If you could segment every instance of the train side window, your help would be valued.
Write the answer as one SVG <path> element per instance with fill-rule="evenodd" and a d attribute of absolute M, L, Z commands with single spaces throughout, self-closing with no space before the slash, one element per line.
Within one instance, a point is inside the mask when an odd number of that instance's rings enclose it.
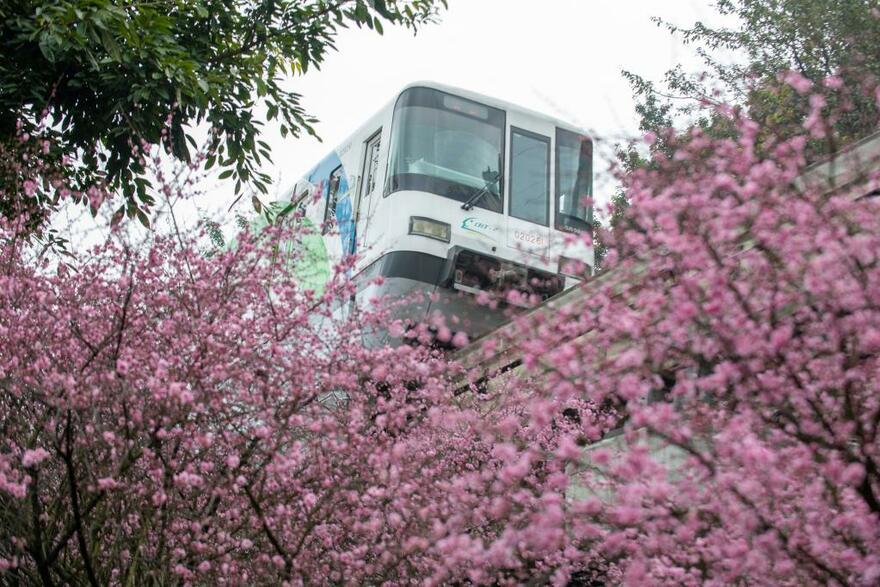
<path fill-rule="evenodd" d="M 519 129 L 511 128 L 510 178 L 510 215 L 523 220 L 544 225 L 549 224 L 550 160 L 550 138 Z"/>
<path fill-rule="evenodd" d="M 363 195 L 370 195 L 374 191 L 378 175 L 379 160 L 381 143 L 381 128 L 367 141 L 366 152 Z"/>
<path fill-rule="evenodd" d="M 297 197 L 295 201 L 295 213 L 298 214 L 298 218 L 305 216 L 306 210 L 308 203 L 309 190 L 307 189 L 301 192 Z"/>
<path fill-rule="evenodd" d="M 557 127 L 556 134 L 556 214 L 555 226 L 557 230 L 574 233 L 591 231 L 592 226 L 592 207 L 589 201 L 592 195 L 592 142 L 589 138 Z"/>
<path fill-rule="evenodd" d="M 326 201 L 322 234 L 326 234 L 330 229 L 336 218 L 336 209 L 339 189 L 342 177 L 342 167 L 341 165 L 331 172 L 328 185 L 328 195 Z"/>

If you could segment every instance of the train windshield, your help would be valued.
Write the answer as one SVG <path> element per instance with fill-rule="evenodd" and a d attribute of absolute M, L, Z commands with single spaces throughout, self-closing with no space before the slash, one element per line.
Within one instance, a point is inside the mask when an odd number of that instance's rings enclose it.
<path fill-rule="evenodd" d="M 467 203 L 474 197 L 473 206 L 502 213 L 502 183 L 501 170 L 505 122 L 504 111 L 428 88 L 410 88 L 403 92 L 396 103 L 393 122 L 387 194 L 402 190 L 425 191 Z"/>
<path fill-rule="evenodd" d="M 557 171 L 556 186 L 556 229 L 568 232 L 579 232 L 591 230 L 592 218 L 592 208 L 589 201 L 592 195 L 592 143 L 589 138 L 563 129 L 557 129 L 556 138 L 556 167 Z"/>

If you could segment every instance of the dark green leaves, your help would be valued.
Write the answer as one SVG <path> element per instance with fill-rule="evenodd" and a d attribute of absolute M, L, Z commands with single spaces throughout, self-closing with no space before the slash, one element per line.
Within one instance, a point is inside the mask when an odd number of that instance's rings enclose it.
<path fill-rule="evenodd" d="M 812 82 L 816 91 L 821 91 L 825 77 L 838 75 L 846 91 L 828 93 L 829 108 L 846 93 L 845 114 L 836 118 L 833 129 L 839 141 L 850 141 L 875 131 L 878 112 L 877 104 L 858 89 L 861 84 L 880 77 L 880 17 L 876 16 L 877 0 L 720 0 L 716 8 L 734 24 L 728 28 L 714 28 L 699 21 L 687 29 L 655 19 L 657 23 L 696 48 L 703 61 L 704 71 L 688 72 L 678 67 L 667 72 L 661 84 L 657 86 L 631 73 L 625 73 L 636 95 L 642 130 L 661 131 L 676 122 L 678 126 L 696 126 L 715 136 L 727 136 L 732 132 L 726 117 L 718 115 L 713 105 L 722 102 L 739 107 L 760 125 L 769 143 L 802 132 L 802 124 L 810 110 L 808 97 L 795 92 L 778 78 L 781 70 L 796 70 Z M 809 148 L 811 157 L 820 158 L 829 148 L 829 141 L 816 141 Z M 736 59 L 731 59 L 731 52 L 738 54 Z"/>
<path fill-rule="evenodd" d="M 147 182 L 136 183 L 146 171 L 131 147 L 144 141 L 168 149 L 179 161 L 190 161 L 195 143 L 186 129 L 206 123 L 214 133 L 205 167 L 220 166 L 220 178 L 234 181 L 239 194 L 248 189 L 267 194 L 270 178 L 258 169 L 271 156 L 267 143 L 257 141 L 263 125 L 256 115 L 265 104 L 267 120 L 279 121 L 282 135 L 314 134 L 314 119 L 304 111 L 298 94 L 285 89 L 286 76 L 320 66 L 339 29 L 351 24 L 383 30 L 383 22 L 415 28 L 434 19 L 446 0 L 306 0 L 294 2 L 275 0 L 136 0 L 124 3 L 111 0 L 11 0 L 0 5 L 0 53 L 10 58 L 0 61 L 0 143 L 14 139 L 15 120 L 25 120 L 26 130 L 33 132 L 45 108 L 54 124 L 50 133 L 69 156 L 83 165 L 76 171 L 78 184 L 105 182 L 124 199 L 113 220 L 136 217 L 147 226 L 152 203 Z"/>

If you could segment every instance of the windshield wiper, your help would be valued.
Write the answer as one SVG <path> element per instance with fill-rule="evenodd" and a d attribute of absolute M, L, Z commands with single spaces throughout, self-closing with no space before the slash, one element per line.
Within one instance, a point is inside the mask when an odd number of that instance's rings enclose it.
<path fill-rule="evenodd" d="M 483 174 L 485 185 L 465 202 L 462 204 L 461 209 L 468 211 L 472 209 L 479 200 L 490 191 L 490 187 L 498 181 L 500 187 L 501 171 L 493 172 L 488 168 Z"/>

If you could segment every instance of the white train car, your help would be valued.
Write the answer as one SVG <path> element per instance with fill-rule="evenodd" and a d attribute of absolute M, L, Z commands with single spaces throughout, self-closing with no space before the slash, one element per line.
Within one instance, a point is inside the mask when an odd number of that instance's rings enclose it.
<path fill-rule="evenodd" d="M 323 236 L 310 244 L 307 275 L 316 289 L 345 255 L 357 255 L 352 276 L 359 283 L 358 303 L 378 297 L 426 293 L 422 301 L 409 304 L 402 317 L 417 322 L 439 311 L 472 339 L 504 321 L 510 307 L 502 298 L 496 309 L 477 302 L 477 293 L 500 294 L 512 288 L 544 300 L 577 282 L 564 271 L 570 260 L 593 266 L 594 260 L 590 239 L 569 237 L 591 231 L 593 143 L 586 132 L 560 120 L 492 98 L 433 83 L 416 83 L 407 87 L 295 184 L 285 198 L 301 209 L 305 221 Z"/>

